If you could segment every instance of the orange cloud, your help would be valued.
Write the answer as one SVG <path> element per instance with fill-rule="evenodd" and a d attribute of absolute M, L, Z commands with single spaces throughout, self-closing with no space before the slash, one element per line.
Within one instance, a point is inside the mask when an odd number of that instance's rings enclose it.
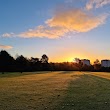
<path fill-rule="evenodd" d="M 52 39 L 58 38 L 64 36 L 70 32 L 76 33 L 83 32 L 87 32 L 105 23 L 106 17 L 107 19 L 107 14 L 105 14 L 98 16 L 94 16 L 87 13 L 82 10 L 78 9 L 68 9 L 70 10 L 65 10 L 57 12 L 56 12 L 55 16 L 50 19 L 48 19 L 45 23 L 45 25 L 38 26 L 37 28 L 33 29 L 31 29 L 18 35 L 18 36 L 26 38 L 38 37 L 43 38 L 41 37 L 46 37 Z"/>
<path fill-rule="evenodd" d="M 12 49 L 13 47 L 12 46 L 4 45 L 0 45 L 0 48 L 3 49 Z"/>
<path fill-rule="evenodd" d="M 74 9 L 72 10 L 68 10 L 63 12 L 62 10 L 62 12 L 58 12 L 53 18 L 48 20 L 46 23 L 51 27 L 59 27 L 68 29 L 68 31 L 82 32 L 86 32 L 91 30 L 95 28 L 104 23 L 106 18 L 107 18 L 107 15 L 101 15 L 96 17 L 92 15 L 90 15 L 81 10 Z"/>
<path fill-rule="evenodd" d="M 68 30 L 64 28 L 59 27 L 55 27 L 43 26 L 39 26 L 35 29 L 31 29 L 26 32 L 24 32 L 18 35 L 18 36 L 26 38 L 32 38 L 37 37 L 41 38 L 46 37 L 51 39 L 58 38 L 61 36 L 64 36 L 66 32 L 67 34 Z"/>

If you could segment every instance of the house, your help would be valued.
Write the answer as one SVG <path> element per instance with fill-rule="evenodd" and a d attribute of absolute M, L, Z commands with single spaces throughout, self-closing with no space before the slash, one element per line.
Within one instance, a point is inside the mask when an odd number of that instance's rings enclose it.
<path fill-rule="evenodd" d="M 82 64 L 85 65 L 90 66 L 91 64 L 90 65 L 90 60 L 86 59 L 81 59 Z"/>
<path fill-rule="evenodd" d="M 110 60 L 101 60 L 101 66 L 104 67 L 110 67 Z"/>

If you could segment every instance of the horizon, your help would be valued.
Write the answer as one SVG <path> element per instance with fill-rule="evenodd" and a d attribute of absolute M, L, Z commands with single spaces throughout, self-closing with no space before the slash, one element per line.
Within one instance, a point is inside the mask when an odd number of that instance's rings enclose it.
<path fill-rule="evenodd" d="M 54 61 L 53 62 L 51 61 L 48 62 L 51 63 L 78 63 L 77 60 L 81 60 L 80 61 L 84 60 L 88 61 L 89 60 L 90 64 L 93 65 L 95 61 L 96 62 L 99 61 L 100 65 L 102 61 L 110 61 L 110 59 L 104 59 L 98 60 L 100 59 L 94 59 L 96 60 L 92 61 L 90 59 L 85 58 L 81 58 L 75 57 L 75 59 L 74 57 L 72 61 L 61 61 L 63 62 L 58 61 L 60 62 Z M 22 56 L 28 60 L 29 60 L 33 58 L 38 58 L 40 62 L 40 60 L 41 60 L 43 55 L 46 55 L 48 57 L 48 61 L 49 60 L 49 56 L 48 56 L 45 54 L 41 55 L 41 57 L 27 57 L 23 55 L 17 54 L 14 56 L 12 56 L 9 52 L 5 50 L 1 50 L 0 52 L 5 51 L 6 52 L 12 57 L 16 60 L 18 57 Z"/>
<path fill-rule="evenodd" d="M 110 26 L 110 0 L 98 0 L 94 1 L 88 0 L 77 0 L 79 1 L 71 0 L 57 0 L 53 1 L 49 0 L 42 1 L 44 0 L 32 0 L 34 1 L 28 0 L 21 0 L 17 1 L 13 0 L 8 1 L 6 0 L 1 0 L 0 3 L 1 20 L 0 21 L 1 26 L 0 27 L 0 50 L 5 50 L 9 52 L 14 58 L 16 54 L 22 55 L 29 58 L 32 57 L 36 57 L 40 58 L 42 54 L 46 54 L 49 58 L 49 62 L 73 62 L 73 59 L 77 57 L 77 58 L 84 59 L 90 59 L 91 63 L 92 63 L 97 59 L 101 60 L 104 59 L 110 59 L 110 50 L 109 52 L 110 47 L 109 43 L 110 39 L 109 34 L 110 36 L 110 30 L 109 32 Z"/>

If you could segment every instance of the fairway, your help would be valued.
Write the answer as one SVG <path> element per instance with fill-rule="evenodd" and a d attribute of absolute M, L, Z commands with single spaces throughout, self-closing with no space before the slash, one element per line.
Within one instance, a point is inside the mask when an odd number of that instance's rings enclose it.
<path fill-rule="evenodd" d="M 110 73 L 105 73 L 97 72 L 99 73 L 85 72 L 76 72 L 68 71 L 70 72 L 63 71 L 60 71 L 56 72 L 48 72 L 18 73 L 10 73 L 0 74 L 0 110 L 110 110 Z"/>

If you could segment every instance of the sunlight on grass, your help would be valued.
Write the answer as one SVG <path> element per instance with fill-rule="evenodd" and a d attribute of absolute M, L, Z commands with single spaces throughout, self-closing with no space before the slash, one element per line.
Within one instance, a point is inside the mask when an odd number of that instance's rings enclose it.
<path fill-rule="evenodd" d="M 62 71 L 60 72 L 47 72 L 21 73 L 16 73 L 0 75 L 0 110 L 101 110 L 101 108 L 103 108 L 102 110 L 109 110 L 110 106 L 109 102 L 110 98 L 108 97 L 110 97 L 109 92 L 110 94 L 110 81 L 106 79 L 100 78 L 100 77 L 104 76 L 109 77 L 108 73 L 96 73 L 80 72 Z M 95 74 L 96 76 L 93 75 Z"/>
<path fill-rule="evenodd" d="M 109 79 L 110 81 L 110 73 L 108 72 L 109 73 L 103 72 L 95 72 L 90 75 L 92 75 L 100 77 L 107 79 Z"/>
<path fill-rule="evenodd" d="M 58 105 L 63 99 L 64 96 L 66 92 L 66 90 L 70 81 L 75 79 L 78 78 L 79 74 L 77 73 L 69 72 L 71 73 L 59 72 L 50 72 L 42 74 L 32 73 L 23 73 L 21 76 L 21 73 L 19 73 L 20 75 L 15 76 L 17 77 L 1 77 L 0 80 L 0 99 L 1 107 L 8 110 L 9 109 L 17 109 L 15 108 L 22 109 L 35 109 L 42 110 L 48 107 L 51 109 Z M 76 76 L 74 77 L 70 77 L 74 75 Z M 10 105 L 12 106 L 9 106 Z"/>

